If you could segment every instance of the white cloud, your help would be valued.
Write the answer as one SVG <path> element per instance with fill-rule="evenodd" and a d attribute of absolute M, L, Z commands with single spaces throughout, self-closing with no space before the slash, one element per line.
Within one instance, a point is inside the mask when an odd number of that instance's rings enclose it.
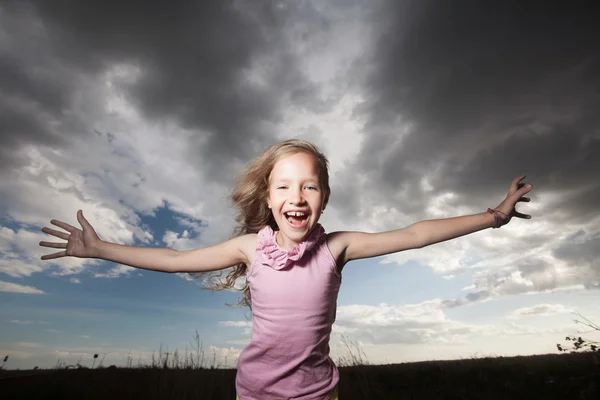
<path fill-rule="evenodd" d="M 171 231 L 166 231 L 162 239 L 166 246 L 173 249 L 178 250 L 188 250 L 200 247 L 200 239 L 196 238 L 192 239 L 188 230 L 184 230 L 181 234 Z"/>
<path fill-rule="evenodd" d="M 251 327 L 253 322 L 249 321 L 219 321 L 218 325 L 228 327 Z"/>
<path fill-rule="evenodd" d="M 137 269 L 135 268 L 124 265 L 118 265 L 105 272 L 95 272 L 93 275 L 94 278 L 107 278 L 111 279 L 118 278 L 122 276 L 130 276 L 132 272 L 133 272 Z"/>
<path fill-rule="evenodd" d="M 62 241 L 40 232 L 42 226 L 50 226 L 49 221 L 54 218 L 79 227 L 74 215 L 78 209 L 83 209 L 86 217 L 103 240 L 130 245 L 135 239 L 147 244 L 153 243 L 154 235 L 141 225 L 137 212 L 148 215 L 167 201 L 171 209 L 184 215 L 177 218 L 180 224 L 193 230 L 197 235 L 194 241 L 180 241 L 179 246 L 204 246 L 224 240 L 229 236 L 233 227 L 232 212 L 224 200 L 230 182 L 220 184 L 210 183 L 190 159 L 188 140 L 191 135 L 172 123 L 148 124 L 126 100 L 118 85 L 111 84 L 111 80 L 123 78 L 124 66 L 115 66 L 114 70 L 98 80 L 91 78 L 82 82 L 74 112 L 79 113 L 83 126 L 96 127 L 96 134 L 91 133 L 83 138 L 71 137 L 68 147 L 62 149 L 31 146 L 21 148 L 20 157 L 29 163 L 17 169 L 0 183 L 0 194 L 8 211 L 7 218 L 25 227 L 16 231 L 5 227 L 0 229 L 1 243 L 0 271 L 14 277 L 27 276 L 53 267 L 53 275 L 71 275 L 80 273 L 88 266 L 97 264 L 98 260 L 67 258 L 41 262 L 38 257 L 58 250 L 38 247 L 40 240 Z M 105 104 L 98 104 L 99 99 L 104 99 Z M 112 274 L 125 272 L 114 270 Z"/>
<path fill-rule="evenodd" d="M 491 337 L 499 335 L 506 336 L 523 335 L 547 333 L 555 333 L 557 330 L 519 325 L 513 322 L 493 324 L 481 324 L 469 323 L 448 319 L 444 312 L 444 302 L 440 300 L 433 300 L 416 304 L 400 305 L 381 304 L 377 306 L 359 305 L 342 306 L 338 307 L 337 320 L 332 331 L 337 335 L 344 335 L 362 343 L 375 346 L 393 344 L 417 345 L 422 344 L 440 344 L 449 345 L 466 344 L 474 338 Z"/>
<path fill-rule="evenodd" d="M 26 342 L 4 343 L 4 347 L 0 349 L 0 354 L 7 354 L 11 358 L 22 360 L 28 360 L 27 363 L 11 364 L 12 368 L 30 368 L 32 360 L 42 368 L 52 368 L 59 360 L 66 365 L 74 365 L 79 362 L 89 367 L 94 363 L 93 354 L 99 355 L 95 362 L 96 367 L 101 359 L 104 366 L 114 365 L 125 366 L 130 361 L 134 367 L 139 363 L 143 366 L 151 365 L 154 356 L 155 363 L 159 361 L 159 351 L 154 349 L 112 346 L 108 344 L 96 344 L 83 346 L 71 345 L 67 347 L 63 346 L 49 346 L 42 343 Z M 208 367 L 214 365 L 220 367 L 235 367 L 241 350 L 234 347 L 222 347 L 210 345 L 206 347 L 204 351 L 203 366 Z M 184 349 L 177 349 L 180 361 L 183 362 Z M 22 350 L 35 347 L 35 353 Z M 85 339 L 92 339 L 88 336 L 81 335 Z M 172 358 L 168 358 L 170 364 Z"/>
<path fill-rule="evenodd" d="M 363 325 L 390 326 L 388 325 L 402 325 L 409 322 L 421 323 L 425 324 L 432 323 L 439 323 L 445 321 L 445 315 L 441 309 L 439 301 L 435 300 L 417 304 L 398 306 L 390 305 L 383 303 L 377 306 L 357 305 L 351 305 L 338 307 L 337 316 L 338 322 L 351 322 Z"/>
<path fill-rule="evenodd" d="M 438 244 L 422 249 L 399 253 L 385 257 L 383 263 L 394 263 L 402 264 L 412 260 L 427 266 L 444 277 L 448 274 L 456 275 L 463 271 L 473 270 L 473 283 L 463 289 L 469 292 L 466 297 L 445 303 L 454 306 L 501 296 L 579 290 L 600 287 L 600 264 L 594 256 L 597 252 L 595 242 L 600 235 L 597 219 L 585 223 L 558 227 L 550 224 L 551 216 L 546 218 L 528 221 L 516 221 L 500 229 L 479 232 L 469 236 Z M 542 209 L 541 215 L 544 211 L 544 204 L 536 206 Z"/>
<path fill-rule="evenodd" d="M 27 294 L 45 294 L 45 292 L 31 286 L 22 285 L 10 282 L 0 281 L 0 292 L 22 293 Z"/>
<path fill-rule="evenodd" d="M 231 340 L 227 341 L 228 344 L 241 345 L 239 344 L 245 345 L 250 343 L 250 338 L 252 330 L 252 321 L 219 321 L 218 324 L 220 326 L 238 328 L 243 328 L 241 333 L 244 337 L 241 339 Z"/>
<path fill-rule="evenodd" d="M 375 344 L 394 343 L 419 343 L 443 340 L 461 341 L 461 337 L 481 328 L 463 324 L 456 321 L 448 320 L 444 313 L 441 301 L 433 300 L 417 304 L 399 305 L 381 304 L 377 306 L 360 305 L 338 306 L 337 318 L 334 328 L 334 333 L 348 335 L 362 342 Z"/>
<path fill-rule="evenodd" d="M 243 339 L 239 339 L 227 340 L 226 342 L 227 344 L 245 346 L 251 343 L 251 339 L 252 338 L 248 337 Z"/>
<path fill-rule="evenodd" d="M 5 227 L 0 231 L 0 234 L 5 241 L 4 247 L 8 249 L 0 254 L 0 272 L 1 272 L 13 277 L 28 277 L 35 273 L 51 270 L 53 275 L 69 275 L 81 272 L 86 265 L 93 265 L 98 264 L 99 260 L 75 258 L 71 257 L 47 261 L 43 261 L 39 258 L 45 254 L 51 254 L 61 249 L 50 249 L 39 246 L 39 241 L 62 241 L 59 239 L 51 237 L 41 232 L 41 226 L 39 231 L 35 231 L 24 229 L 13 230 Z"/>
<path fill-rule="evenodd" d="M 28 351 L 16 350 L 8 349 L 2 348 L 4 349 L 0 349 L 1 353 L 9 356 L 9 360 L 12 361 L 11 359 L 26 360 L 28 360 L 36 356 L 38 354 L 27 352 Z"/>
<path fill-rule="evenodd" d="M 513 311 L 509 314 L 509 318 L 529 317 L 534 316 L 547 316 L 566 313 L 570 313 L 574 312 L 574 309 L 564 306 L 560 304 L 540 304 L 533 306 L 529 307 L 525 307 L 519 308 Z"/>
<path fill-rule="evenodd" d="M 42 346 L 42 344 L 41 343 L 33 342 L 16 342 L 15 345 L 19 347 L 33 348 L 37 348 Z"/>
<path fill-rule="evenodd" d="M 27 277 L 34 273 L 43 271 L 44 268 L 42 267 L 17 258 L 5 258 L 0 260 L 0 272 L 1 272 L 15 278 Z"/>
<path fill-rule="evenodd" d="M 36 261 L 31 258 L 22 259 L 22 254 L 24 250 L 31 242 L 32 232 L 22 230 L 15 231 L 6 227 L 0 227 L 0 272 L 16 278 L 20 277 L 29 276 L 33 273 L 42 271 L 43 267 Z"/>
<path fill-rule="evenodd" d="M 209 346 L 208 350 L 206 355 L 208 359 L 207 365 L 211 366 L 214 359 L 215 366 L 222 367 L 220 366 L 233 367 L 237 366 L 237 361 L 241 352 L 241 349 L 232 347 L 226 348 L 213 346 Z"/>
<path fill-rule="evenodd" d="M 11 323 L 20 324 L 30 324 L 34 323 L 34 321 L 24 320 L 10 320 Z"/>

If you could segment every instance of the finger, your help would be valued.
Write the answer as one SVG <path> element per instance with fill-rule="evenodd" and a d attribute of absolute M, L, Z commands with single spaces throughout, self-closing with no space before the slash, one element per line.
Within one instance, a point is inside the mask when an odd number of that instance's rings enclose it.
<path fill-rule="evenodd" d="M 520 175 L 522 176 L 518 176 L 511 181 L 510 184 L 510 188 L 508 191 L 508 193 L 513 193 L 520 189 L 520 186 L 518 185 L 523 185 L 518 182 L 521 182 L 524 178 L 525 180 L 525 175 Z"/>
<path fill-rule="evenodd" d="M 531 215 L 525 214 L 515 211 L 514 210 L 513 215 L 514 217 L 526 219 L 531 219 Z"/>
<path fill-rule="evenodd" d="M 66 255 L 66 251 L 63 251 L 55 253 L 49 255 L 45 255 L 40 258 L 43 260 L 47 260 L 54 259 L 67 256 Z"/>
<path fill-rule="evenodd" d="M 525 175 L 520 175 L 522 176 L 515 177 L 512 181 L 513 184 L 517 184 L 521 181 L 527 176 Z"/>
<path fill-rule="evenodd" d="M 52 224 L 60 227 L 67 231 L 72 233 L 74 231 L 78 229 L 69 224 L 54 219 L 50 221 Z"/>
<path fill-rule="evenodd" d="M 44 247 L 59 248 L 67 248 L 67 243 L 63 242 L 61 243 L 53 242 L 41 241 L 39 244 L 39 245 Z"/>
<path fill-rule="evenodd" d="M 519 194 L 519 198 L 520 197 L 529 192 L 533 189 L 533 185 L 529 183 L 521 183 L 518 185 L 518 189 L 517 193 Z"/>
<path fill-rule="evenodd" d="M 87 220 L 83 215 L 83 211 L 82 210 L 78 210 L 77 215 L 77 219 L 80 224 L 84 229 L 89 230 L 93 229 Z"/>
<path fill-rule="evenodd" d="M 65 240 L 69 240 L 70 234 L 52 229 L 50 228 L 45 227 L 41 229 L 43 232 L 57 237 Z"/>

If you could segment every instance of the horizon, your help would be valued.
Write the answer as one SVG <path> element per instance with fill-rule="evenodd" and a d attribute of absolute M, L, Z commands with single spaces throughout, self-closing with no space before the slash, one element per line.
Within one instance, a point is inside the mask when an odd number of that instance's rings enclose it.
<path fill-rule="evenodd" d="M 233 364 L 250 338 L 249 310 L 225 305 L 236 302 L 240 293 L 203 291 L 201 281 L 188 275 L 152 272 L 100 260 L 68 258 L 42 262 L 39 257 L 53 252 L 37 244 L 50 238 L 40 231 L 54 218 L 78 227 L 76 212 L 80 208 L 102 239 L 122 244 L 189 249 L 216 244 L 230 237 L 236 221 L 228 196 L 244 166 L 269 146 L 286 138 L 312 141 L 329 158 L 331 197 L 320 222 L 328 232 L 351 230 L 374 232 L 400 228 L 422 220 L 484 212 L 502 202 L 513 178 L 524 173 L 534 186 L 530 203 L 518 203 L 517 210 L 533 217 L 428 247 L 350 263 L 344 268 L 331 340 L 332 359 L 338 359 L 343 336 L 359 343 L 370 363 L 381 364 L 494 355 L 509 356 L 558 353 L 555 345 L 580 330 L 573 313 L 600 322 L 600 105 L 600 72 L 595 36 L 597 16 L 571 2 L 536 5 L 507 0 L 487 9 L 469 1 L 438 3 L 408 0 L 268 2 L 259 6 L 243 2 L 189 2 L 182 0 L 151 6 L 146 3 L 35 2 L 27 0 L 0 4 L 0 284 L 0 356 L 9 355 L 5 369 L 49 368 L 60 359 L 72 365 L 82 357 L 106 354 L 105 365 L 123 365 L 129 356 L 147 361 L 160 346 L 183 351 L 197 331 L 206 348 L 214 350 L 218 361 Z"/>

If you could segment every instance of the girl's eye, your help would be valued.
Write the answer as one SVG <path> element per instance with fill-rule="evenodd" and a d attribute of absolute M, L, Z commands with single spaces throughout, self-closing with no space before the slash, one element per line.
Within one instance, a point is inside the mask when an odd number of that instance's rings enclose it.
<path fill-rule="evenodd" d="M 314 186 L 307 186 L 306 188 L 310 190 L 318 190 L 318 188 Z"/>
<path fill-rule="evenodd" d="M 287 189 L 287 187 L 285 186 L 281 186 L 277 187 L 277 189 Z"/>

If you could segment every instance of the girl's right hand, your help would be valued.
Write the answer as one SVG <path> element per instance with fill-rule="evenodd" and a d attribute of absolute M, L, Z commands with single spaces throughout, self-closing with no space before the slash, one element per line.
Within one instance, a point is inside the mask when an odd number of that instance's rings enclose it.
<path fill-rule="evenodd" d="M 97 247 L 101 241 L 93 228 L 84 217 L 82 211 L 78 210 L 77 215 L 77 219 L 83 229 L 74 227 L 69 224 L 56 220 L 51 220 L 52 224 L 64 229 L 67 233 L 46 227 L 42 229 L 43 232 L 65 240 L 67 242 L 52 242 L 42 241 L 38 244 L 43 247 L 64 249 L 66 250 L 46 255 L 41 257 L 42 260 L 46 260 L 69 256 L 81 258 L 93 258 L 98 256 Z"/>

